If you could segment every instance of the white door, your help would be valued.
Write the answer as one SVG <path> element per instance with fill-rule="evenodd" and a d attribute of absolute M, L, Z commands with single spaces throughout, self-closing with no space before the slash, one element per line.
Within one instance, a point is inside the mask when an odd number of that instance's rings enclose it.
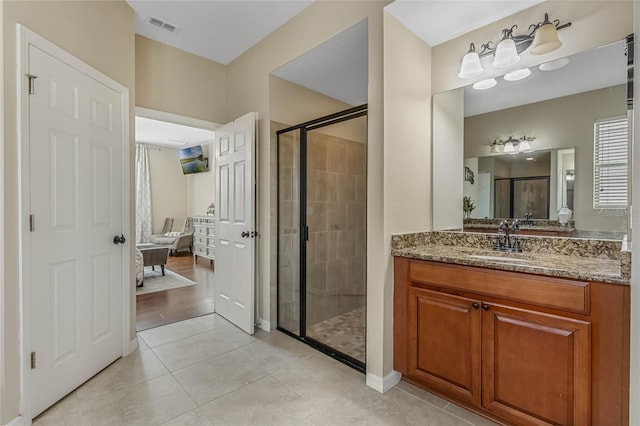
<path fill-rule="evenodd" d="M 254 333 L 255 279 L 254 270 L 255 260 L 255 125 L 257 118 L 257 113 L 249 113 L 222 127 L 216 129 L 215 145 L 216 161 L 216 234 L 215 238 L 216 256 L 214 285 L 216 290 L 215 311 L 249 334 Z"/>
<path fill-rule="evenodd" d="M 122 119 L 122 95 L 30 44 L 29 49 L 29 73 L 37 76 L 34 93 L 29 96 L 29 200 L 34 227 L 28 235 L 30 251 L 28 258 L 31 287 L 31 346 L 36 363 L 31 376 L 31 413 L 34 417 L 122 355 L 122 278 L 123 244 L 114 245 L 114 236 L 122 234 L 122 156 L 123 152 Z"/>

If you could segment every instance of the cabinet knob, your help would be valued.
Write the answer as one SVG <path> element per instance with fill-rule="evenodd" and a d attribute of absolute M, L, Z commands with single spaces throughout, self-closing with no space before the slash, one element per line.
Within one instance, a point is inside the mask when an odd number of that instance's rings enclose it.
<path fill-rule="evenodd" d="M 479 310 L 480 304 L 477 302 L 473 302 L 472 304 L 472 308 L 477 310 L 478 308 Z"/>
<path fill-rule="evenodd" d="M 483 304 L 482 307 L 483 310 L 488 311 L 489 309 L 489 305 L 485 304 Z"/>

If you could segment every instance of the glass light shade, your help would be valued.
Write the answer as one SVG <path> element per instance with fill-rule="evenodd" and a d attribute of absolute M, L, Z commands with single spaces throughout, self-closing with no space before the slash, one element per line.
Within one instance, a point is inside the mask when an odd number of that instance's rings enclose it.
<path fill-rule="evenodd" d="M 522 152 L 531 151 L 532 149 L 530 144 L 529 141 L 525 140 L 521 141 L 518 147 L 519 151 Z"/>
<path fill-rule="evenodd" d="M 490 78 L 488 79 L 482 80 L 475 83 L 474 83 L 472 87 L 477 90 L 485 90 L 494 87 L 497 83 L 498 82 L 494 78 Z"/>
<path fill-rule="evenodd" d="M 557 30 L 554 24 L 549 22 L 541 26 L 536 30 L 533 42 L 530 50 L 530 54 L 535 55 L 540 55 L 549 53 L 559 48 L 562 44 L 558 37 Z"/>
<path fill-rule="evenodd" d="M 562 58 L 541 64 L 539 67 L 539 70 L 544 71 L 550 71 L 555 70 L 561 68 L 565 66 L 570 62 L 570 58 L 564 57 L 566 58 Z"/>
<path fill-rule="evenodd" d="M 496 143 L 495 143 L 491 145 L 491 148 L 490 153 L 499 153 L 501 152 L 500 145 Z"/>
<path fill-rule="evenodd" d="M 516 63 L 520 60 L 520 56 L 518 55 L 515 43 L 512 38 L 506 38 L 498 43 L 495 53 L 494 61 L 492 62 L 492 66 L 496 68 L 503 68 L 507 67 Z"/>
<path fill-rule="evenodd" d="M 511 153 L 515 154 L 516 152 L 515 148 L 512 142 L 506 142 L 504 145 L 503 153 Z"/>
<path fill-rule="evenodd" d="M 475 51 L 471 51 L 464 55 L 462 62 L 460 71 L 458 75 L 459 77 L 464 79 L 476 77 L 484 71 L 481 64 L 479 55 Z"/>
<path fill-rule="evenodd" d="M 503 78 L 507 81 L 516 81 L 521 80 L 527 77 L 531 74 L 531 71 L 527 68 L 522 68 L 524 69 L 519 69 L 506 74 Z"/>

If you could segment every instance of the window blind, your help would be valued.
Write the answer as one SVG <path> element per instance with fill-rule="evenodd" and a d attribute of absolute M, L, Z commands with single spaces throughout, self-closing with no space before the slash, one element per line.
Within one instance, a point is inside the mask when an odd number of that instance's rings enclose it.
<path fill-rule="evenodd" d="M 593 203 L 595 209 L 619 209 L 627 207 L 628 182 L 628 154 L 629 148 L 628 121 L 625 117 L 595 121 L 594 128 L 594 178 Z"/>

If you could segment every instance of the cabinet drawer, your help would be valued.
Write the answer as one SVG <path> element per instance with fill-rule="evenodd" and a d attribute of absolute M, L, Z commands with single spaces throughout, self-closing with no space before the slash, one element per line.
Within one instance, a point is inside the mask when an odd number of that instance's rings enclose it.
<path fill-rule="evenodd" d="M 195 244 L 207 245 L 207 238 L 203 236 L 199 235 L 196 235 L 194 238 Z"/>
<path fill-rule="evenodd" d="M 215 249 L 213 248 L 207 248 L 207 256 L 213 259 L 214 257 L 215 259 Z"/>
<path fill-rule="evenodd" d="M 207 239 L 207 246 L 211 247 L 215 247 L 215 238 L 211 237 L 210 237 L 208 238 Z"/>
<path fill-rule="evenodd" d="M 194 245 L 193 250 L 195 255 L 206 255 L 207 253 L 207 248 L 199 245 Z"/>
<path fill-rule="evenodd" d="M 207 235 L 212 236 L 216 235 L 215 234 L 215 227 L 211 226 L 207 228 Z"/>
<path fill-rule="evenodd" d="M 194 229 L 194 233 L 197 235 L 206 235 L 207 231 L 205 227 L 199 226 L 195 226 Z"/>
<path fill-rule="evenodd" d="M 435 262 L 419 261 L 411 260 L 409 267 L 409 278 L 412 282 L 428 284 L 484 295 L 497 297 L 529 304 L 586 314 L 589 310 L 589 283 L 580 281 L 547 277 L 454 265 L 446 265 Z"/>

